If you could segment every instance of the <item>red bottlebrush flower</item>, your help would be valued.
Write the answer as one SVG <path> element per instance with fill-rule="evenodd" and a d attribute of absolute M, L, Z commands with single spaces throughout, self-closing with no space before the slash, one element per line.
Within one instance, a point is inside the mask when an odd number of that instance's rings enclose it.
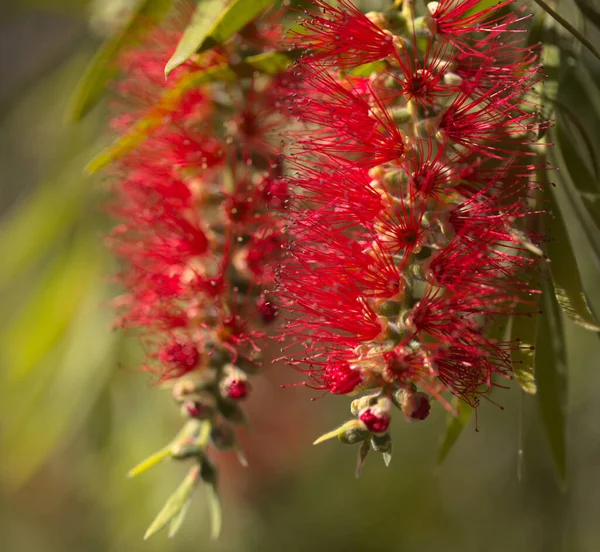
<path fill-rule="evenodd" d="M 480 0 L 441 0 L 437 2 L 432 2 L 427 5 L 432 22 L 432 31 L 451 41 L 456 47 L 464 46 L 465 37 L 471 38 L 472 33 L 484 32 L 493 35 L 507 31 L 519 20 L 514 14 L 502 14 L 501 9 L 515 2 L 512 0 L 503 0 L 485 9 L 480 9 Z M 516 29 L 518 33 L 522 29 Z M 486 55 L 480 52 L 479 55 Z"/>
<path fill-rule="evenodd" d="M 179 377 L 189 372 L 197 367 L 201 358 L 198 350 L 194 343 L 184 343 L 174 342 L 163 348 L 159 352 L 158 356 L 161 362 L 169 367 L 169 377 Z"/>
<path fill-rule="evenodd" d="M 478 0 L 445 0 L 430 4 L 424 18 L 414 16 L 418 7 L 411 4 L 401 13 L 368 15 L 385 34 L 392 34 L 393 53 L 375 53 L 376 38 L 364 39 L 367 44 L 342 42 L 326 45 L 319 39 L 357 22 L 354 9 L 343 3 L 338 9 L 319 5 L 325 13 L 303 23 L 314 51 L 297 61 L 296 77 L 301 81 L 291 99 L 290 110 L 305 127 L 292 131 L 288 254 L 277 276 L 282 307 L 293 313 L 282 333 L 304 345 L 302 352 L 288 354 L 290 364 L 308 375 L 308 386 L 335 394 L 364 393 L 353 402 L 352 411 L 373 434 L 387 431 L 390 411 L 378 412 L 379 401 L 391 401 L 411 420 L 423 420 L 429 415 L 431 395 L 451 409 L 445 395 L 456 395 L 474 406 L 494 385 L 493 376 L 509 377 L 514 366 L 509 353 L 516 345 L 490 338 L 499 317 L 513 316 L 517 303 L 537 311 L 537 290 L 531 285 L 538 261 L 529 254 L 539 237 L 523 231 L 536 211 L 530 207 L 536 192 L 532 146 L 547 123 L 541 120 L 531 94 L 540 77 L 536 52 L 519 40 L 526 17 L 508 10 L 511 0 L 480 10 Z M 350 57 L 380 61 L 369 78 L 357 77 Z M 364 428 L 355 420 L 342 427 L 362 440 Z M 378 441 L 376 450 L 390 454 L 386 439 Z M 404 25 L 404 17 L 415 17 Z"/>
<path fill-rule="evenodd" d="M 348 394 L 353 392 L 362 382 L 362 378 L 359 371 L 351 368 L 348 363 L 343 361 L 329 364 L 324 368 L 320 376 L 323 382 L 323 386 L 333 394 Z"/>
<path fill-rule="evenodd" d="M 333 6 L 322 0 L 315 0 L 313 4 L 317 10 L 321 11 L 322 15 L 318 13 L 311 16 L 305 21 L 303 31 L 293 36 L 293 42 L 309 50 L 312 57 L 322 63 L 329 64 L 334 64 L 339 67 L 350 68 L 377 61 L 394 53 L 395 47 L 392 34 L 381 29 L 369 16 L 364 14 L 348 0 L 340 0 L 337 6 Z"/>
<path fill-rule="evenodd" d="M 304 138 L 300 135 L 293 136 L 298 148 L 308 152 L 319 150 L 323 153 L 343 159 L 347 156 L 352 156 L 356 165 L 368 168 L 387 162 L 401 160 L 406 152 L 406 138 L 383 103 L 365 79 L 347 79 L 339 82 L 326 72 L 322 71 L 310 61 L 303 74 L 306 89 L 293 96 L 291 111 L 304 122 L 319 125 L 310 134 L 310 138 Z"/>

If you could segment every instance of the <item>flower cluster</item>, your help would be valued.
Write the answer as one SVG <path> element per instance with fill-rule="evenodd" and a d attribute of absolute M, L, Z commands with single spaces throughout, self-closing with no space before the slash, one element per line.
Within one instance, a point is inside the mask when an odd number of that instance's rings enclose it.
<path fill-rule="evenodd" d="M 521 304 L 520 311 L 537 312 L 537 295 L 532 276 L 537 272 L 537 260 L 530 254 L 540 237 L 528 232 L 531 198 L 538 192 L 532 148 L 546 123 L 538 119 L 535 87 L 541 78 L 536 50 L 527 46 L 522 31 L 525 18 L 508 0 L 482 10 L 477 0 L 445 0 L 430 3 L 420 16 L 411 0 L 405 0 L 402 9 L 364 15 L 347 0 L 340 0 L 335 7 L 317 0 L 318 13 L 306 17 L 293 42 L 308 50 L 296 67 L 301 82 L 288 107 L 304 126 L 290 133 L 293 144 L 289 161 L 291 194 L 289 255 L 278 278 L 280 295 L 291 313 L 283 335 L 304 345 L 301 351 L 289 349 L 288 361 L 308 375 L 307 386 L 339 395 L 360 396 L 351 403 L 354 419 L 326 436 L 371 447 L 389 457 L 391 442 L 388 431 L 394 406 L 409 420 L 426 419 L 433 398 L 453 410 L 449 397 L 455 396 L 474 406 L 495 386 L 494 376 L 510 377 L 514 369 L 511 353 L 520 344 L 503 340 L 503 323 Z"/>
<path fill-rule="evenodd" d="M 155 382 L 171 386 L 174 398 L 189 422 L 167 451 L 170 457 L 197 459 L 192 475 L 212 484 L 216 473 L 206 454 L 207 445 L 221 450 L 238 446 L 232 426 L 245 420 L 240 404 L 250 393 L 249 376 L 260 367 L 259 341 L 278 313 L 275 305 L 265 294 L 273 285 L 275 261 L 281 248 L 281 223 L 275 215 L 287 198 L 286 184 L 281 179 L 281 166 L 270 136 L 278 122 L 279 78 L 254 75 L 229 83 L 213 83 L 198 87 L 183 86 L 187 80 L 212 67 L 239 58 L 238 50 L 250 55 L 269 45 L 279 32 L 269 24 L 254 23 L 237 42 L 186 61 L 165 80 L 164 68 L 179 39 L 187 17 L 181 16 L 181 25 L 167 25 L 152 32 L 144 42 L 121 58 L 122 80 L 116 84 L 118 112 L 112 126 L 119 133 L 129 133 L 139 119 L 157 115 L 161 122 L 137 147 L 118 160 L 114 168 L 113 198 L 109 209 L 119 221 L 108 239 L 123 265 L 117 279 L 126 291 L 117 301 L 120 311 L 118 326 L 137 331 L 147 353 L 145 369 L 153 374 Z M 169 108 L 155 114 L 158 99 L 168 90 L 175 100 Z"/>

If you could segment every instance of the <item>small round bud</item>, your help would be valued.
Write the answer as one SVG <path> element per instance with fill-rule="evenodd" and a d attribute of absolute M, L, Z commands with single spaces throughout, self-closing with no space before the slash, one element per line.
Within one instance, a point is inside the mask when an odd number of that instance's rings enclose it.
<path fill-rule="evenodd" d="M 234 400 L 241 400 L 247 397 L 249 390 L 249 386 L 248 382 L 243 379 L 232 379 L 226 386 L 226 390 L 225 394 L 227 398 Z"/>
<path fill-rule="evenodd" d="M 263 293 L 257 300 L 256 305 L 259 314 L 263 323 L 268 324 L 274 321 L 277 315 L 277 308 L 272 302 L 267 300 Z"/>
<path fill-rule="evenodd" d="M 193 401 L 187 401 L 182 405 L 181 410 L 183 415 L 188 417 L 197 419 L 202 420 L 210 419 L 214 413 L 214 409 L 208 405 L 201 402 Z"/>
<path fill-rule="evenodd" d="M 418 421 L 426 419 L 428 416 L 431 408 L 429 396 L 422 392 L 406 392 L 400 401 L 401 408 L 406 417 L 411 421 Z"/>
<path fill-rule="evenodd" d="M 338 435 L 338 440 L 342 443 L 352 445 L 364 441 L 368 434 L 368 431 L 360 428 L 349 428 L 345 432 Z"/>
<path fill-rule="evenodd" d="M 389 426 L 391 419 L 388 413 L 381 413 L 377 411 L 376 407 L 368 408 L 361 413 L 359 417 L 361 421 L 365 424 L 369 431 L 376 434 L 381 434 L 386 432 Z"/>

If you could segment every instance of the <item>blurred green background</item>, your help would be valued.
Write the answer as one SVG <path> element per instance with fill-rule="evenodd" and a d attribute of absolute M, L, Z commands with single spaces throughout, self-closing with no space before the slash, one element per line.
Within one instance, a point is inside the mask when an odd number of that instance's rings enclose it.
<path fill-rule="evenodd" d="M 569 360 L 568 421 L 568 483 L 565 492 L 558 489 L 535 397 L 527 396 L 516 387 L 493 396 L 505 409 L 484 403 L 479 411 L 478 432 L 473 420 L 441 468 L 435 463 L 446 416 L 438 404 L 425 424 L 395 424 L 393 462 L 387 470 L 379 457 L 370 458 L 360 479 L 354 479 L 355 450 L 331 442 L 311 448 L 313 438 L 347 418 L 345 399 L 310 402 L 310 393 L 303 388 L 279 389 L 279 383 L 298 379 L 294 372 L 273 366 L 259 380 L 250 407 L 253 426 L 246 438 L 250 467 L 239 468 L 233 455 L 221 457 L 225 518 L 223 535 L 217 543 L 208 540 L 209 521 L 200 489 L 181 533 L 171 542 L 162 533 L 145 542 L 141 539 L 146 528 L 186 470 L 176 463 L 162 465 L 132 481 L 125 478 L 127 470 L 169 440 L 181 423 L 167 393 L 148 387 L 146 376 L 135 371 L 140 356 L 133 342 L 110 330 L 113 316 L 108 301 L 116 292 L 108 278 L 115 266 L 103 248 L 103 234 L 110 225 L 99 208 L 106 194 L 106 181 L 83 176 L 83 165 L 105 144 L 106 105 L 99 105 L 80 125 L 63 123 L 68 98 L 102 37 L 120 16 L 124 2 L 63 0 L 3 1 L 0 23 L 0 464 L 0 548 L 9 552 L 180 551 L 292 552 L 313 550 L 326 551 L 470 552 L 541 551 L 596 552 L 600 544 L 600 339 L 565 320 Z M 595 280 L 592 256 L 585 253 L 585 237 L 573 233 L 592 305 L 600 306 L 600 283 Z"/>

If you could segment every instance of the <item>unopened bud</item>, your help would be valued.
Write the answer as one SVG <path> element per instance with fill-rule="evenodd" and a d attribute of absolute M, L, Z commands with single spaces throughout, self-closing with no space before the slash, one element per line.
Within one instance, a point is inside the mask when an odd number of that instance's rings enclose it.
<path fill-rule="evenodd" d="M 386 432 L 389 426 L 391 419 L 390 415 L 392 403 L 387 397 L 380 397 L 374 405 L 362 410 L 359 414 L 359 418 L 365 425 L 370 432 L 377 434 L 382 434 Z"/>
<path fill-rule="evenodd" d="M 247 397 L 250 387 L 245 374 L 234 366 L 230 364 L 224 367 L 224 376 L 218 385 L 222 396 L 227 399 L 235 401 L 241 400 Z"/>
<path fill-rule="evenodd" d="M 400 398 L 399 403 L 402 411 L 410 421 L 418 421 L 426 419 L 428 416 L 431 408 L 429 396 L 422 392 L 415 392 L 405 391 L 403 395 Z"/>

